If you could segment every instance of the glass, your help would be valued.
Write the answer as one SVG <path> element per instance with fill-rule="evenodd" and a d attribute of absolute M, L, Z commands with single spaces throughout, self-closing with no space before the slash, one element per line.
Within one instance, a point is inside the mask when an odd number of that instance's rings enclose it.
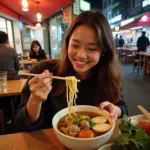
<path fill-rule="evenodd" d="M 0 93 L 2 93 L 7 92 L 7 71 L 0 71 Z"/>

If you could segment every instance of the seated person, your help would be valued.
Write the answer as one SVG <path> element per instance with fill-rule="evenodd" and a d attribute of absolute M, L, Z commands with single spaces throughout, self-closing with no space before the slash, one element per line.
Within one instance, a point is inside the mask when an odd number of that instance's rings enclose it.
<path fill-rule="evenodd" d="M 20 66 L 18 56 L 15 50 L 15 49 L 8 47 L 8 36 L 5 32 L 1 31 L 0 32 L 0 71 L 7 71 L 7 72 L 8 79 L 15 79 L 19 77 L 17 76 L 19 69 L 20 71 Z"/>
<path fill-rule="evenodd" d="M 31 49 L 29 53 L 29 57 L 30 57 L 32 61 L 38 61 L 42 60 L 47 59 L 44 49 L 43 51 L 40 44 L 36 39 L 35 41 L 33 41 L 31 45 Z"/>

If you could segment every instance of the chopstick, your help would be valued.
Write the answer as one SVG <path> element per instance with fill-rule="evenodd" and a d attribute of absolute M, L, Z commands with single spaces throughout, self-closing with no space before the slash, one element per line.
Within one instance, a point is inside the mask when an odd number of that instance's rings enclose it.
<path fill-rule="evenodd" d="M 148 120 L 150 120 L 150 116 L 149 112 L 140 105 L 137 106 L 138 108 Z"/>
<path fill-rule="evenodd" d="M 35 76 L 39 74 L 27 73 L 20 72 L 19 75 L 30 76 Z M 65 77 L 53 76 L 50 76 L 54 79 L 65 80 L 70 80 Z M 77 82 L 80 82 L 79 78 L 78 80 L 77 78 Z"/>

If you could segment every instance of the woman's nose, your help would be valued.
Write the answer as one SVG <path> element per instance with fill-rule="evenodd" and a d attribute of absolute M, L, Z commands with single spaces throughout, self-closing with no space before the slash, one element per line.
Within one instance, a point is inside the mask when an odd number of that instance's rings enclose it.
<path fill-rule="evenodd" d="M 86 56 L 86 52 L 84 48 L 80 48 L 77 53 L 77 56 L 83 58 L 87 57 Z"/>

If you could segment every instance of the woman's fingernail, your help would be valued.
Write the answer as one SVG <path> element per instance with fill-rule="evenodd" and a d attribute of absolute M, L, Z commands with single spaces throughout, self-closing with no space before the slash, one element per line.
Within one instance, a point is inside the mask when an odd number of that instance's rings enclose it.
<path fill-rule="evenodd" d="M 53 76 L 53 74 L 51 73 L 48 74 L 51 76 Z"/>

